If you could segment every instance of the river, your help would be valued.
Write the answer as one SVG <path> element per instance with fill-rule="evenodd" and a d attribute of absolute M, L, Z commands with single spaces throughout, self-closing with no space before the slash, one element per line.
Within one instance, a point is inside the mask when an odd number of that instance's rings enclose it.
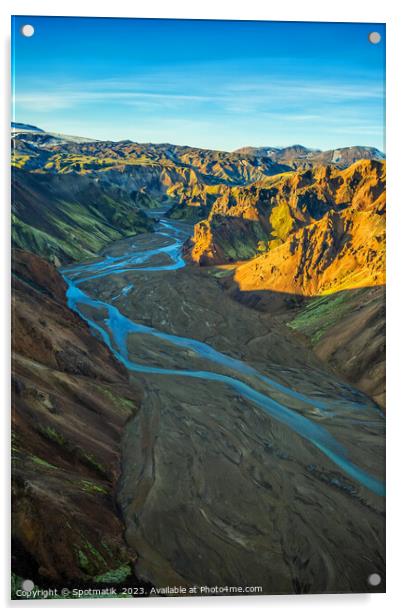
<path fill-rule="evenodd" d="M 163 383 L 163 394 L 159 394 L 159 408 L 164 409 L 166 405 L 161 400 L 181 396 L 180 384 L 185 383 L 181 389 L 189 388 L 197 398 L 213 401 L 215 391 L 220 392 L 216 401 L 217 413 L 226 414 L 228 391 L 235 395 L 240 408 L 244 407 L 244 422 L 248 422 L 250 407 L 266 415 L 280 436 L 283 460 L 293 457 L 293 438 L 299 443 L 299 436 L 304 441 L 310 464 L 304 463 L 307 468 L 316 466 L 311 460 L 316 450 L 318 461 L 327 458 L 330 469 L 337 469 L 340 475 L 327 481 L 340 482 L 341 489 L 350 496 L 362 489 L 380 498 L 385 493 L 382 475 L 368 471 L 363 447 L 361 455 L 355 453 L 354 442 L 358 446 L 368 434 L 368 450 L 375 449 L 383 437 L 383 415 L 369 399 L 345 385 L 339 384 L 333 394 L 322 395 L 317 387 L 315 392 L 303 385 L 299 388 L 280 380 L 262 365 L 257 366 L 235 355 L 215 348 L 213 340 L 207 341 L 168 331 L 165 321 L 145 323 L 145 317 L 137 320 L 128 302 L 135 292 L 147 303 L 152 302 L 152 311 L 160 309 L 166 303 L 165 296 L 158 298 L 158 289 L 162 290 L 165 280 L 169 280 L 171 292 L 178 276 L 184 276 L 187 268 L 182 255 L 182 247 L 192 228 L 179 222 L 173 222 L 162 216 L 157 224 L 155 233 L 117 243 L 106 249 L 103 256 L 96 260 L 63 268 L 62 273 L 68 286 L 67 295 L 68 305 L 87 322 L 95 335 L 100 336 L 118 360 L 134 375 L 139 377 L 150 398 L 155 396 L 155 383 Z M 233 433 L 230 438 L 237 439 L 232 419 L 222 418 L 221 424 Z M 174 310 L 186 312 L 183 294 L 173 300 L 179 303 Z M 133 439 L 143 438 L 143 431 L 137 422 Z M 211 439 L 210 426 L 204 427 L 204 439 Z M 219 412 L 220 396 L 226 399 Z M 186 405 L 191 404 L 191 397 L 186 393 Z M 258 467 L 264 468 L 266 461 L 260 460 Z M 349 477 L 350 484 L 341 477 Z M 201 278 L 199 292 L 203 288 Z"/>

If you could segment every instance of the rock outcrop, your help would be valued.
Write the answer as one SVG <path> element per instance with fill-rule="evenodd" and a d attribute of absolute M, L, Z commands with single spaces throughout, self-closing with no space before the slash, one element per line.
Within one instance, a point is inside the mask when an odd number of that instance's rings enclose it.
<path fill-rule="evenodd" d="M 186 250 L 186 257 L 202 265 L 232 264 L 234 288 L 223 279 L 234 297 L 262 311 L 275 312 L 289 322 L 289 326 L 303 334 L 307 344 L 313 348 L 318 356 L 351 382 L 371 396 L 383 407 L 385 399 L 385 163 L 372 160 L 358 162 L 341 171 L 332 166 L 320 167 L 307 171 L 282 174 L 248 188 L 227 188 L 226 193 L 215 201 L 207 219 L 196 224 L 193 237 Z"/>
<path fill-rule="evenodd" d="M 189 258 L 201 264 L 217 264 L 248 260 L 236 268 L 235 279 L 242 291 L 268 290 L 312 296 L 322 293 L 364 286 L 384 284 L 385 238 L 385 163 L 374 161 L 361 161 L 342 171 L 329 167 L 319 167 L 313 170 L 275 176 L 249 189 L 232 188 L 215 202 L 207 219 L 196 224 L 192 242 L 187 251 Z"/>

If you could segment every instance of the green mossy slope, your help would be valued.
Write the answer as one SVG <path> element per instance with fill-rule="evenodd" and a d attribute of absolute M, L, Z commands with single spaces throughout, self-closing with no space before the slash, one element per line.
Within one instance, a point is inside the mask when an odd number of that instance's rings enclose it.
<path fill-rule="evenodd" d="M 75 260 L 93 257 L 109 242 L 128 236 L 152 230 L 152 223 L 138 206 L 143 200 L 143 196 L 135 191 L 129 195 L 121 190 L 92 179 L 77 175 L 59 176 L 44 174 L 37 174 L 14 169 L 12 180 L 12 241 L 15 246 L 35 253 L 58 265 Z"/>

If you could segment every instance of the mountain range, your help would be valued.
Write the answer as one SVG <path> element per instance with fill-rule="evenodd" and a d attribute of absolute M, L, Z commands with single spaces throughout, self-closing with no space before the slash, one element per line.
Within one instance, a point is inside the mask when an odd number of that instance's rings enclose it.
<path fill-rule="evenodd" d="M 190 299 L 203 307 L 197 319 L 208 333 L 208 297 L 219 305 L 218 322 L 225 322 L 225 300 L 230 304 L 230 314 L 247 316 L 246 323 L 259 322 L 258 332 L 250 343 L 261 361 L 278 362 L 283 350 L 308 365 L 344 379 L 373 398 L 380 407 L 385 405 L 385 156 L 375 148 L 356 146 L 322 152 L 297 145 L 285 148 L 247 147 L 225 152 L 168 144 L 101 141 L 48 132 L 29 124 L 12 124 L 13 367 L 13 534 L 15 567 L 19 576 L 54 582 L 96 580 L 103 583 L 124 580 L 139 585 L 133 573 L 136 556 L 124 540 L 124 521 L 115 496 L 121 468 L 121 439 L 127 422 L 140 411 L 144 392 L 67 303 L 65 283 L 57 268 L 74 262 L 99 257 L 110 243 L 152 233 L 161 210 L 172 220 L 193 225 L 193 232 L 183 247 L 187 275 L 180 289 L 166 283 L 155 313 L 162 312 L 171 300 L 188 292 L 185 286 L 190 279 L 193 289 L 208 290 L 206 297 Z M 145 310 L 154 289 L 149 286 L 135 311 Z M 223 345 L 237 323 L 224 324 Z M 185 310 L 172 310 L 178 321 L 189 318 Z M 244 330 L 240 347 L 248 337 Z M 267 336 L 261 336 L 262 323 Z"/>
<path fill-rule="evenodd" d="M 356 290 L 382 288 L 385 280 L 385 156 L 375 148 L 355 146 L 322 152 L 298 145 L 285 148 L 245 147 L 231 153 L 167 144 L 97 141 L 49 133 L 29 125 L 14 125 L 12 132 L 13 196 L 13 242 L 18 247 L 39 254 L 57 265 L 95 254 L 111 240 L 151 230 L 152 222 L 143 212 L 160 207 L 169 208 L 169 217 L 195 224 L 194 232 L 185 249 L 186 260 L 202 266 L 219 268 L 219 279 L 238 298 L 264 310 L 271 310 L 278 305 L 278 297 L 285 298 L 281 305 L 302 307 L 311 298 L 341 293 L 345 296 Z M 309 327 L 304 331 L 309 343 L 315 345 L 332 326 L 312 335 Z M 381 294 L 376 303 L 377 317 L 383 312 L 383 299 Z M 343 361 L 342 372 L 352 378 L 347 362 Z M 328 352 L 330 361 L 340 351 L 331 347 Z M 383 399 L 383 382 L 374 394 Z M 346 297 L 342 311 L 348 313 Z"/>

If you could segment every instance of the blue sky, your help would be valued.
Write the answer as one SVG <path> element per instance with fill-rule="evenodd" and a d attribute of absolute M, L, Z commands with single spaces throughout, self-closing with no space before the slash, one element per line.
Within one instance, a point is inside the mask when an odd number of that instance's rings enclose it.
<path fill-rule="evenodd" d="M 164 142 L 227 150 L 247 145 L 260 146 L 283 146 L 297 143 L 322 149 L 352 145 L 371 145 L 384 150 L 385 25 L 380 24 L 354 24 L 167 20 L 35 17 L 13 17 L 13 88 L 15 121 L 35 124 L 46 130 L 103 139 L 128 139 L 141 142 Z M 27 22 L 35 26 L 33 38 L 22 37 L 20 27 Z M 382 42 L 376 46 L 368 43 L 368 33 L 374 30 L 382 34 Z"/>

